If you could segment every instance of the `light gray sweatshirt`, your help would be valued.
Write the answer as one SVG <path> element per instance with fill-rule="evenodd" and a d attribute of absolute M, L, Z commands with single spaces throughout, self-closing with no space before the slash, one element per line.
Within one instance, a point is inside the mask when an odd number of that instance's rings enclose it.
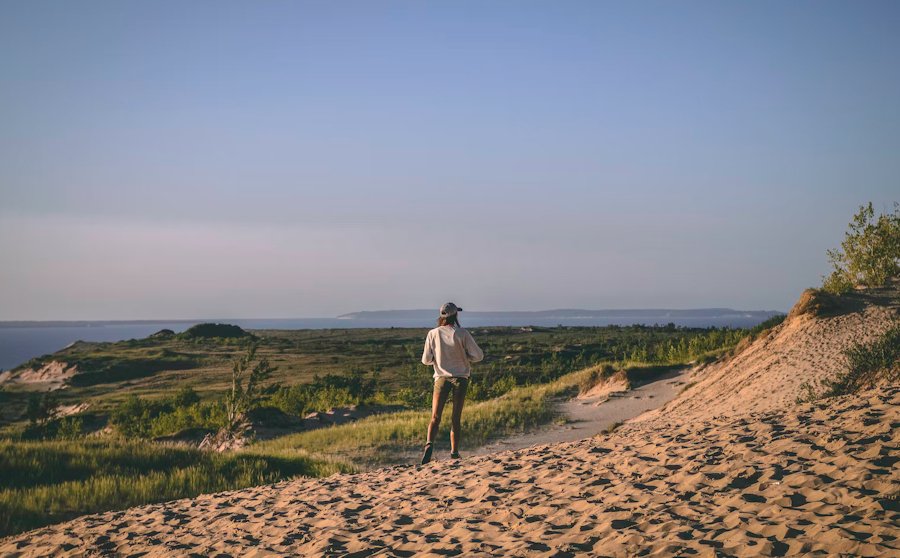
<path fill-rule="evenodd" d="M 443 377 L 469 377 L 471 372 L 470 362 L 478 362 L 482 360 L 484 355 L 469 332 L 463 328 L 446 325 L 430 330 L 426 338 L 422 359 L 422 364 L 434 366 L 434 378 Z"/>

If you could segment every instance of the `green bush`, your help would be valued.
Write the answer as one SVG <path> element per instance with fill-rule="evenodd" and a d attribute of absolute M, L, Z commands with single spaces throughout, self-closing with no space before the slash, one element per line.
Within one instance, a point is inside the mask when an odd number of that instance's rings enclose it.
<path fill-rule="evenodd" d="M 467 390 L 467 399 L 471 401 L 483 401 L 499 397 L 505 395 L 519 386 L 516 376 L 507 372 L 506 374 L 495 374 L 472 378 Z"/>
<path fill-rule="evenodd" d="M 126 397 L 110 414 L 110 423 L 123 435 L 128 438 L 148 438 L 151 433 L 151 422 L 161 411 L 161 407 L 158 403 L 150 402 L 133 394 Z"/>
<path fill-rule="evenodd" d="M 49 420 L 58 404 L 58 395 L 54 392 L 48 392 L 41 394 L 33 392 L 29 394 L 26 407 L 26 416 L 31 426 L 42 424 Z"/>
<path fill-rule="evenodd" d="M 30 423 L 21 430 L 16 438 L 23 440 L 76 440 L 82 438 L 84 434 L 84 422 L 82 417 L 78 416 L 70 416 L 56 419 L 51 418 L 35 423 Z"/>
<path fill-rule="evenodd" d="M 217 430 L 227 425 L 227 415 L 224 405 L 220 402 L 210 402 L 208 403 L 198 403 L 188 406 L 177 407 L 170 411 L 162 412 L 151 419 L 147 433 L 149 436 L 156 437 L 171 435 L 187 429 L 199 428 L 209 430 Z"/>
<path fill-rule="evenodd" d="M 315 376 L 311 383 L 277 388 L 269 397 L 267 403 L 287 413 L 301 416 L 314 411 L 323 412 L 335 407 L 362 404 L 371 401 L 376 394 L 377 374 L 368 375 L 358 370 L 354 370 L 343 374 L 328 374 L 324 376 Z M 415 396 L 409 391 L 404 394 L 411 399 Z"/>
<path fill-rule="evenodd" d="M 227 422 L 226 410 L 222 402 L 215 401 L 204 403 L 199 401 L 199 396 L 190 387 L 182 389 L 171 397 L 155 400 L 147 400 L 131 394 L 112 410 L 109 423 L 114 426 L 120 434 L 129 439 L 145 439 L 173 434 L 188 428 L 201 428 L 215 430 L 226 426 Z"/>
<path fill-rule="evenodd" d="M 845 356 L 847 360 L 847 370 L 836 378 L 827 382 L 828 395 L 841 395 L 854 393 L 864 388 L 869 387 L 883 380 L 894 382 L 900 380 L 900 322 L 892 327 L 876 340 L 870 343 L 855 345 L 845 351 Z"/>
<path fill-rule="evenodd" d="M 200 398 L 194 389 L 188 386 L 179 389 L 171 398 L 171 405 L 175 408 L 189 407 L 199 402 Z"/>
<path fill-rule="evenodd" d="M 849 229 L 839 249 L 831 250 L 827 252 L 833 271 L 823 282 L 823 289 L 834 294 L 843 294 L 858 285 L 868 287 L 878 287 L 885 286 L 890 278 L 900 275 L 900 204 L 895 203 L 893 213 L 879 215 L 876 220 L 872 202 L 865 206 L 861 206 L 849 224 Z"/>
<path fill-rule="evenodd" d="M 427 392 L 422 390 L 418 390 L 408 387 L 401 388 L 395 393 L 394 400 L 407 407 L 415 409 L 430 407 L 431 403 L 430 394 Z"/>
<path fill-rule="evenodd" d="M 59 427 L 56 434 L 56 438 L 64 440 L 76 440 L 83 437 L 83 420 L 81 417 L 73 416 L 62 418 L 59 422 Z"/>
<path fill-rule="evenodd" d="M 232 363 L 232 380 L 230 389 L 226 391 L 223 401 L 227 416 L 226 428 L 233 431 L 237 429 L 243 417 L 250 411 L 259 406 L 264 388 L 263 384 L 275 370 L 270 364 L 267 358 L 259 358 L 254 365 L 258 344 L 253 343 L 248 348 L 244 356 L 235 359 Z"/>

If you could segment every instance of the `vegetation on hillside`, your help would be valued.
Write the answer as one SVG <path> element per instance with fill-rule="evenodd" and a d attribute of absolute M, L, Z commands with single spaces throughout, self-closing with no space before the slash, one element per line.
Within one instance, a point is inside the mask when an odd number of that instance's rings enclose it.
<path fill-rule="evenodd" d="M 0 531 L 0 537 L 90 513 L 116 509 L 274 482 L 299 475 L 320 476 L 351 470 L 349 466 L 337 462 L 311 458 L 298 451 L 285 455 L 247 452 L 227 454 L 116 440 L 98 440 L 73 442 L 55 441 L 32 442 L 0 440 Z"/>
<path fill-rule="evenodd" d="M 78 342 L 63 350 L 32 360 L 32 365 L 56 360 L 77 367 L 79 371 L 69 388 L 57 392 L 59 405 L 90 404 L 84 423 L 86 430 L 102 426 L 103 418 L 117 413 L 120 418 L 134 410 L 128 436 L 154 437 L 170 435 L 187 428 L 221 429 L 222 395 L 231 388 L 231 364 L 246 353 L 248 343 L 256 343 L 258 358 L 268 360 L 273 370 L 265 388 L 260 391 L 260 404 L 297 416 L 338 406 L 370 404 L 426 408 L 430 403 L 431 372 L 419 363 L 423 329 L 360 329 L 340 330 L 258 331 L 255 338 L 212 338 L 154 337 L 111 343 Z M 496 398 L 517 387 L 551 382 L 562 375 L 603 362 L 644 362 L 659 364 L 689 361 L 730 350 L 749 330 L 725 328 L 684 328 L 671 324 L 664 326 L 637 326 L 530 328 L 497 327 L 472 329 L 487 356 L 477 367 L 468 395 L 473 402 Z M 5 403 L 0 410 L 0 435 L 17 435 L 28 403 L 28 385 L 4 392 Z M 201 401 L 186 405 L 171 405 L 168 401 L 177 390 L 187 387 L 193 388 Z M 77 379 L 83 373 L 94 379 L 105 377 L 104 383 Z M 50 434 L 56 431 L 53 420 L 43 432 Z"/>
<path fill-rule="evenodd" d="M 273 369 L 268 360 L 264 358 L 256 360 L 257 344 L 253 343 L 248 348 L 246 354 L 234 360 L 232 364 L 231 387 L 225 392 L 224 401 L 226 416 L 225 428 L 233 434 L 248 412 L 258 407 L 262 399 L 263 382 L 270 378 Z"/>
<path fill-rule="evenodd" d="M 866 287 L 884 287 L 890 279 L 900 276 L 900 204 L 895 203 L 893 213 L 881 214 L 876 218 L 872 202 L 864 206 L 853 216 L 841 247 L 827 252 L 833 271 L 823 282 L 823 288 L 833 294 L 841 294 L 849 291 L 858 285 Z"/>
<path fill-rule="evenodd" d="M 872 386 L 881 381 L 895 382 L 900 381 L 900 322 L 889 329 L 877 339 L 869 343 L 856 344 L 845 351 L 845 356 L 847 360 L 847 368 L 845 372 L 826 382 L 827 395 L 843 395 L 857 392 L 864 388 Z"/>
<path fill-rule="evenodd" d="M 882 382 L 900 382 L 900 322 L 897 322 L 873 341 L 855 344 L 844 350 L 845 364 L 844 371 L 831 378 L 823 378 L 817 381 L 801 384 L 801 395 L 797 398 L 797 402 L 809 402 L 818 400 L 824 397 L 832 397 L 853 394 Z"/>

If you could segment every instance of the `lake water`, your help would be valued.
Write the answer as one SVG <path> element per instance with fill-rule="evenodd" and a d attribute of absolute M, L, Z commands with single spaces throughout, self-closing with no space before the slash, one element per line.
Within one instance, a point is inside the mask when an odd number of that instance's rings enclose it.
<path fill-rule="evenodd" d="M 77 322 L 70 324 L 37 324 L 23 326 L 0 322 L 0 370 L 10 369 L 32 358 L 57 351 L 76 341 L 115 341 L 142 338 L 164 328 L 180 332 L 201 321 L 112 322 Z M 314 329 L 345 328 L 387 328 L 392 327 L 429 329 L 434 326 L 434 319 L 363 319 L 306 318 L 292 319 L 205 320 L 236 324 L 246 329 Z M 529 317 L 526 323 L 521 323 L 522 318 L 493 317 L 477 318 L 473 316 L 463 320 L 463 325 L 469 327 L 502 326 L 534 326 L 551 327 L 559 325 L 578 326 L 631 325 L 635 320 L 619 318 L 565 318 L 559 317 L 544 319 Z M 674 318 L 659 315 L 658 319 L 642 319 L 648 325 L 673 322 L 680 326 L 699 327 L 750 327 L 757 324 L 761 319 L 737 316 L 694 318 Z"/>

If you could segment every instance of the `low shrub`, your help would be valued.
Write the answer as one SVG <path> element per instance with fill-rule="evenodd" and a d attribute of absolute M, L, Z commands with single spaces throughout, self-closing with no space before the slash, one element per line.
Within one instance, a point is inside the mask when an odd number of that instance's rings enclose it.
<path fill-rule="evenodd" d="M 200 402 L 199 397 L 192 388 L 186 386 L 170 397 L 156 400 L 147 400 L 131 394 L 112 410 L 109 421 L 124 437 L 131 439 L 137 438 L 144 439 L 172 434 L 185 429 L 192 428 L 216 429 L 226 426 L 227 416 L 224 405 L 220 401 Z"/>
<path fill-rule="evenodd" d="M 853 393 L 882 381 L 897 382 L 900 378 L 900 323 L 893 326 L 873 342 L 854 345 L 844 352 L 847 363 L 847 370 L 833 379 L 827 382 L 827 394 L 833 396 Z"/>
<path fill-rule="evenodd" d="M 892 278 L 900 275 L 900 204 L 895 203 L 893 212 L 876 216 L 872 202 L 860 207 L 859 211 L 853 216 L 840 248 L 826 252 L 834 270 L 823 282 L 823 288 L 833 294 L 842 294 L 851 290 L 857 285 L 868 287 L 883 287 Z"/>
<path fill-rule="evenodd" d="M 323 376 L 315 376 L 311 383 L 277 388 L 268 398 L 266 404 L 276 407 L 286 413 L 301 416 L 311 412 L 323 412 L 335 407 L 363 404 L 371 401 L 376 394 L 377 374 L 366 374 L 357 370 L 342 374 L 330 374 Z M 411 389 L 404 395 L 414 401 L 415 394 Z"/>

